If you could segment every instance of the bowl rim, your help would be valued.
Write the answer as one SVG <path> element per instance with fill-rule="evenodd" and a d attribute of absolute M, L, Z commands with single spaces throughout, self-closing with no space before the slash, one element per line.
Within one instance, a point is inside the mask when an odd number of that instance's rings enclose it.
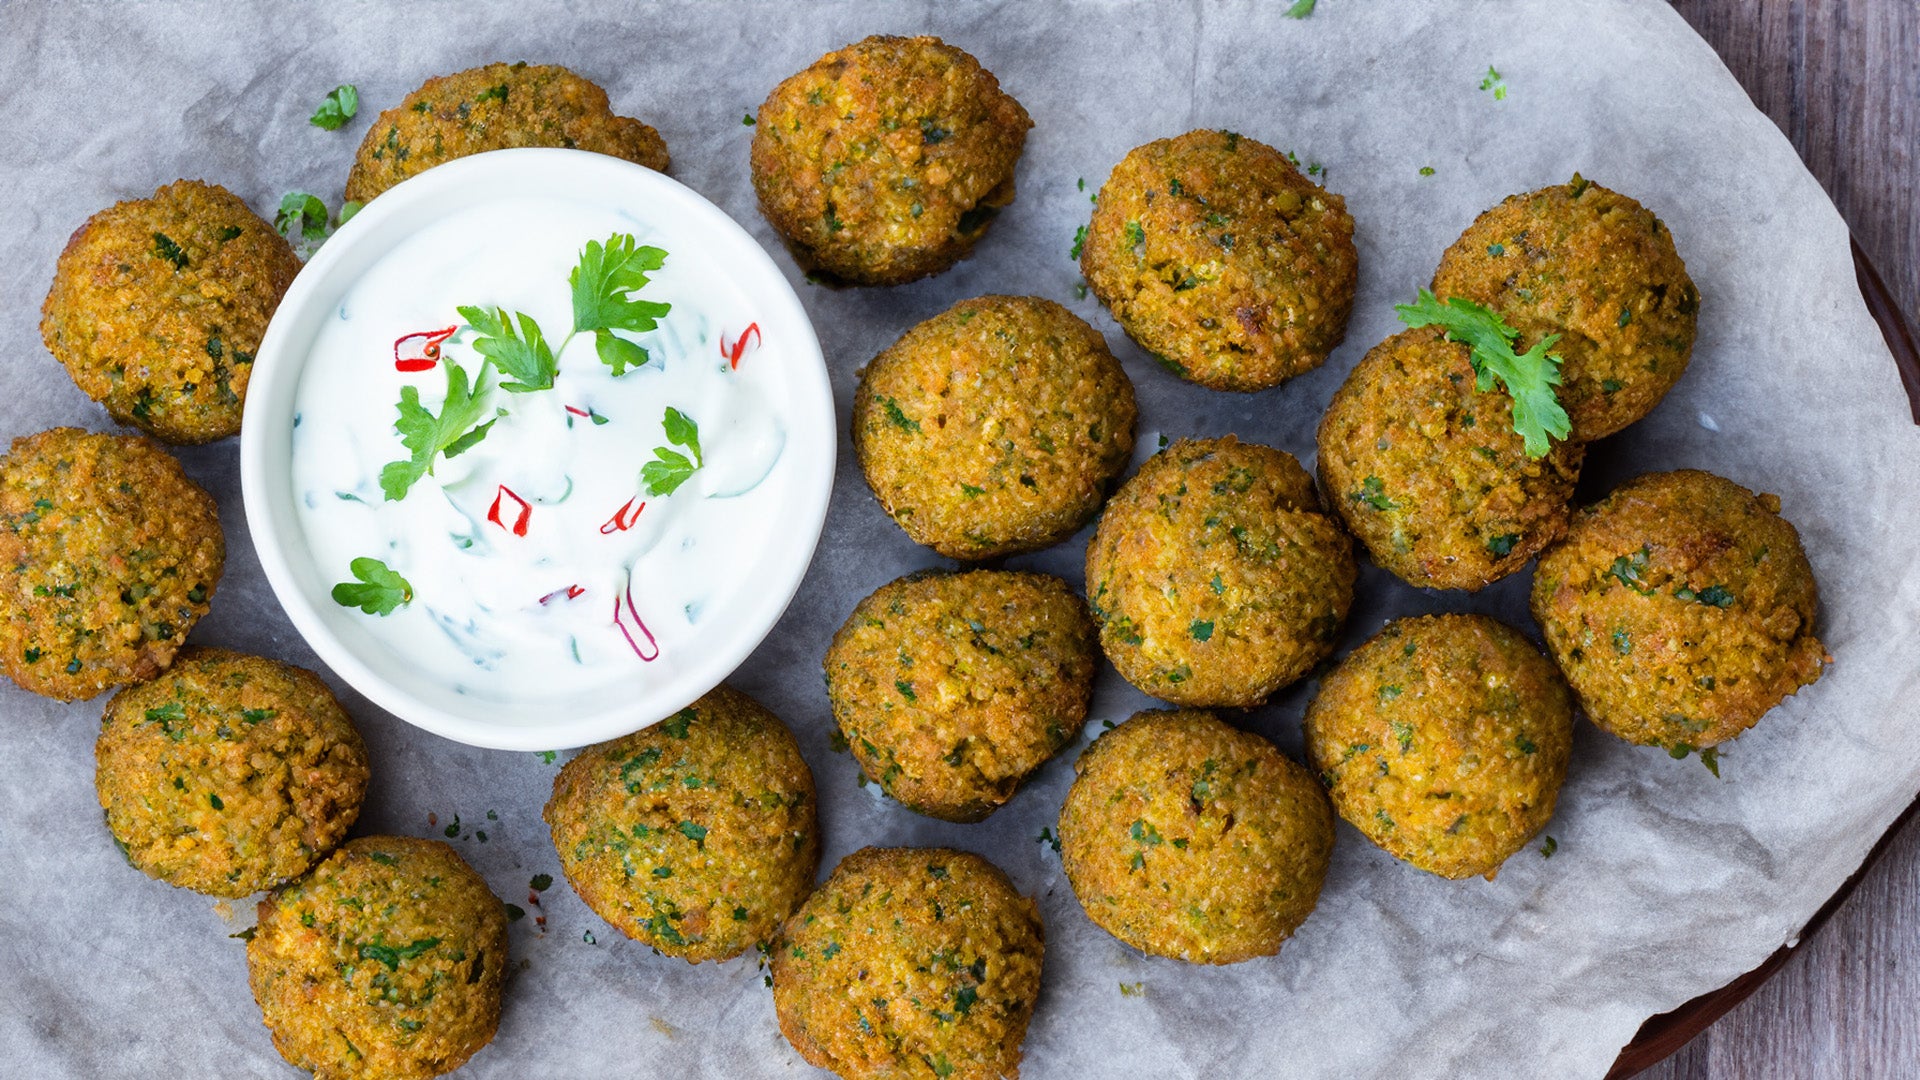
<path fill-rule="evenodd" d="M 338 228 L 304 266 L 280 301 L 253 361 L 239 442 L 241 490 L 249 536 L 270 587 L 297 632 L 332 671 L 377 706 L 410 724 L 453 741 L 491 749 L 541 751 L 588 745 L 637 731 L 677 712 L 728 678 L 773 631 L 805 579 L 825 528 L 837 464 L 839 423 L 828 370 L 814 326 L 791 283 L 768 252 L 738 222 L 697 191 L 657 171 L 609 155 L 560 148 L 517 148 L 473 154 L 435 166 L 385 191 Z M 294 329 L 316 305 L 332 306 L 344 291 L 342 266 L 371 248 L 386 250 L 439 218 L 423 205 L 455 198 L 509 198 L 539 194 L 609 192 L 622 206 L 649 206 L 648 214 L 673 216 L 724 250 L 727 273 L 742 292 L 799 333 L 791 334 L 794 391 L 786 406 L 824 417 L 825 438 L 794 478 L 798 515 L 781 518 L 778 545 L 796 556 L 766 573 L 761 598 L 727 637 L 716 636 L 674 682 L 699 688 L 692 695 L 642 687 L 615 707 L 567 712 L 564 701 L 490 707 L 544 712 L 540 724 L 510 725 L 458 713 L 382 675 L 329 627 L 313 597 L 302 587 L 293 551 L 305 549 L 289 476 L 276 475 L 271 463 L 278 446 L 291 458 L 293 401 L 312 345 Z"/>

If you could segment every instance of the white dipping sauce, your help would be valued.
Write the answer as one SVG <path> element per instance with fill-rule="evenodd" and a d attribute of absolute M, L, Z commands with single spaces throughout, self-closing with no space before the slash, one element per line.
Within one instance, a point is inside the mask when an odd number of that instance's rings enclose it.
<path fill-rule="evenodd" d="M 398 244 L 351 287 L 312 345 L 296 394 L 291 468 L 299 518 L 314 564 L 333 582 L 354 582 L 349 563 L 362 556 L 378 559 L 411 583 L 412 600 L 386 616 L 350 613 L 381 646 L 464 695 L 510 705 L 574 699 L 597 688 L 664 678 L 740 597 L 761 548 L 780 541 L 778 489 L 791 471 L 780 407 L 794 387 L 782 343 L 746 331 L 757 319 L 748 300 L 693 239 L 600 204 L 524 197 L 445 217 Z M 666 251 L 665 263 L 632 298 L 671 304 L 654 331 L 618 334 L 650 351 L 650 363 L 616 377 L 597 354 L 592 332 L 574 334 L 570 277 L 588 240 L 604 243 L 616 233 Z M 440 455 L 400 501 L 388 500 L 379 481 L 383 466 L 412 457 L 395 428 L 402 387 L 414 386 L 429 413 L 441 414 L 449 361 L 484 383 L 485 419 L 504 409 L 481 441 L 451 459 Z M 455 310 L 460 306 L 500 308 L 533 316 L 558 360 L 553 388 L 520 394 L 497 389 L 507 378 L 472 347 L 476 333 Z M 696 422 L 703 464 L 672 494 L 650 495 L 640 473 L 658 446 L 693 456 L 668 439 L 662 423 L 669 406 Z M 396 370 L 396 339 L 458 325 L 427 371 Z M 515 534 L 525 501 L 524 535 Z"/>

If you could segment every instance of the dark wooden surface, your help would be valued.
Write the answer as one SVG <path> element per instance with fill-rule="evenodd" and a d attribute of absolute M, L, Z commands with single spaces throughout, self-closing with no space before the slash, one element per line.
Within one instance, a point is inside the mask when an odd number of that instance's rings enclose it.
<path fill-rule="evenodd" d="M 1835 201 L 1899 307 L 1912 319 L 1920 310 L 1920 0 L 1674 0 L 1674 7 L 1717 49 L 1760 108 L 1778 123 Z M 1645 1080 L 1863 1080 L 1920 1077 L 1920 821 L 1910 815 L 1829 920 L 1748 998 L 1665 1061 L 1640 1074 Z"/>

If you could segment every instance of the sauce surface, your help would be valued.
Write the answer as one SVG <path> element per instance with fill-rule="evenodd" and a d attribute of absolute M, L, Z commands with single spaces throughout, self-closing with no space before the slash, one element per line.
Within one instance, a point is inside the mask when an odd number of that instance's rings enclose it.
<path fill-rule="evenodd" d="M 781 342 L 763 340 L 749 300 L 693 238 L 611 207 L 554 198 L 520 198 L 450 214 L 398 243 L 350 288 L 313 342 L 296 394 L 291 471 L 300 523 L 314 563 L 336 586 L 333 596 L 380 645 L 465 695 L 506 704 L 564 700 L 611 685 L 665 677 L 748 600 L 756 552 L 778 536 L 782 484 L 793 467 L 779 405 L 794 388 Z M 668 306 L 653 329 L 601 331 L 620 339 L 610 346 L 575 327 L 577 307 L 570 282 L 590 241 L 607 247 L 628 238 L 664 252 L 641 286 L 612 298 Z M 484 337 L 499 337 L 461 307 L 506 312 L 519 339 L 531 339 L 519 315 L 534 319 L 555 361 L 550 387 L 511 393 L 512 366 L 477 350 Z M 402 439 L 448 414 L 449 378 L 473 395 L 469 422 L 414 437 L 431 451 L 424 456 Z M 646 360 L 618 375 L 602 354 L 638 355 L 620 341 L 646 349 Z M 365 559 L 382 564 L 368 583 Z"/>

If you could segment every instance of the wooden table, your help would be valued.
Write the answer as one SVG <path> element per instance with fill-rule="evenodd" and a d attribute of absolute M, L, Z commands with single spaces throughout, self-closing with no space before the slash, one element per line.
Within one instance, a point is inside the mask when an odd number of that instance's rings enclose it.
<path fill-rule="evenodd" d="M 1920 0 L 1673 0 L 1675 8 L 1716 48 L 1762 110 L 1779 124 L 1836 203 L 1911 321 L 1920 321 Z M 1857 1080 L 1920 1077 L 1920 815 L 1903 828 L 1834 917 L 1765 985 L 1668 1060 L 1641 1074 L 1647 1080 Z"/>

